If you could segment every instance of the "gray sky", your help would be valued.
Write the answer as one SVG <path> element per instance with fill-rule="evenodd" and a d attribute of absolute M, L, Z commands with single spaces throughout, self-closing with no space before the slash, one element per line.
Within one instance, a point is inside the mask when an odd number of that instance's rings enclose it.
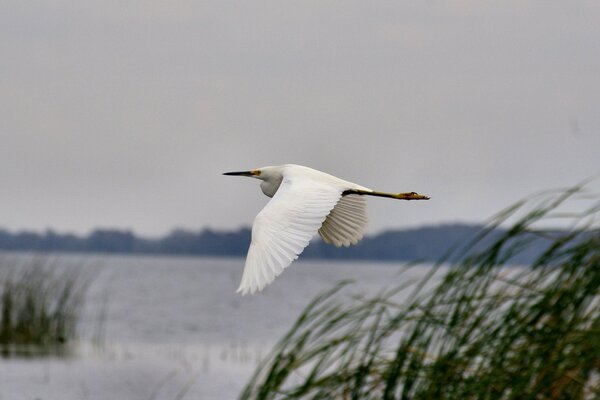
<path fill-rule="evenodd" d="M 371 231 L 441 222 L 482 220 L 527 194 L 547 188 L 571 185 L 600 171 L 600 1 L 400 1 L 378 2 L 352 1 L 186 1 L 166 2 L 89 0 L 83 1 L 7 0 L 0 7 L 0 226 L 13 230 L 49 228 L 85 233 L 96 227 L 130 228 L 147 235 L 164 234 L 175 226 L 196 229 L 206 226 L 227 229 L 249 224 L 266 201 L 255 180 L 220 176 L 222 172 L 286 163 L 305 164 L 375 189 L 390 191 L 416 191 L 432 195 L 431 202 L 407 203 L 374 198 L 370 201 Z"/>

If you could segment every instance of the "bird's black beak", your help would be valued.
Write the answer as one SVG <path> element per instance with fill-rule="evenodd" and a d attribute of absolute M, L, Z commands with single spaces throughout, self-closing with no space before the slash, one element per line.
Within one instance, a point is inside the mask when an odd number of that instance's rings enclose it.
<path fill-rule="evenodd" d="M 247 176 L 249 177 L 256 176 L 260 175 L 260 172 L 256 170 L 251 170 L 253 171 L 247 171 L 229 172 L 223 173 L 223 175 L 232 176 Z"/>

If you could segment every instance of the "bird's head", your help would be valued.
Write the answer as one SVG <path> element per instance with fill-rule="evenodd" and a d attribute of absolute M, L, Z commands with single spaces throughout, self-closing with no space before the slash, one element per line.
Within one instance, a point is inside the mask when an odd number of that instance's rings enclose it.
<path fill-rule="evenodd" d="M 240 176 L 253 177 L 265 181 L 281 180 L 282 170 L 283 170 L 282 166 L 267 166 L 247 171 L 227 172 L 222 174 L 229 176 Z"/>
<path fill-rule="evenodd" d="M 282 167 L 273 167 L 264 167 L 248 171 L 227 172 L 222 175 L 235 176 L 240 176 L 253 177 L 261 180 L 261 189 L 265 195 L 272 197 L 280 186 L 283 177 L 282 172 Z"/>

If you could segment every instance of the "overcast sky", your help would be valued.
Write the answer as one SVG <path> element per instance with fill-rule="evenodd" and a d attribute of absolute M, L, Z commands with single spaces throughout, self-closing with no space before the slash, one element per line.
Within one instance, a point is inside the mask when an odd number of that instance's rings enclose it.
<path fill-rule="evenodd" d="M 452 221 L 481 221 L 523 196 L 543 189 L 571 185 L 600 171 L 600 1 L 386 1 L 163 1 L 48 0 L 4 1 L 0 7 L 0 226 L 14 231 L 25 229 L 85 233 L 96 227 L 126 228 L 147 235 L 161 235 L 175 227 L 228 229 L 250 224 L 266 201 L 255 180 L 222 176 L 221 172 L 288 163 L 308 165 L 380 191 L 415 191 L 432 195 L 430 202 L 412 203 L 370 199 L 371 231 Z"/>

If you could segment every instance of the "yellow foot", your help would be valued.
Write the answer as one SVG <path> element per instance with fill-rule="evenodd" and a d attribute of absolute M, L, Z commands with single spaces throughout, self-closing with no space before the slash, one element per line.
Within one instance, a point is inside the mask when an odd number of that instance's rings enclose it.
<path fill-rule="evenodd" d="M 415 192 L 408 192 L 406 193 L 399 193 L 394 195 L 395 198 L 405 200 L 428 200 L 431 198 L 430 197 L 423 195 L 421 195 Z"/>

